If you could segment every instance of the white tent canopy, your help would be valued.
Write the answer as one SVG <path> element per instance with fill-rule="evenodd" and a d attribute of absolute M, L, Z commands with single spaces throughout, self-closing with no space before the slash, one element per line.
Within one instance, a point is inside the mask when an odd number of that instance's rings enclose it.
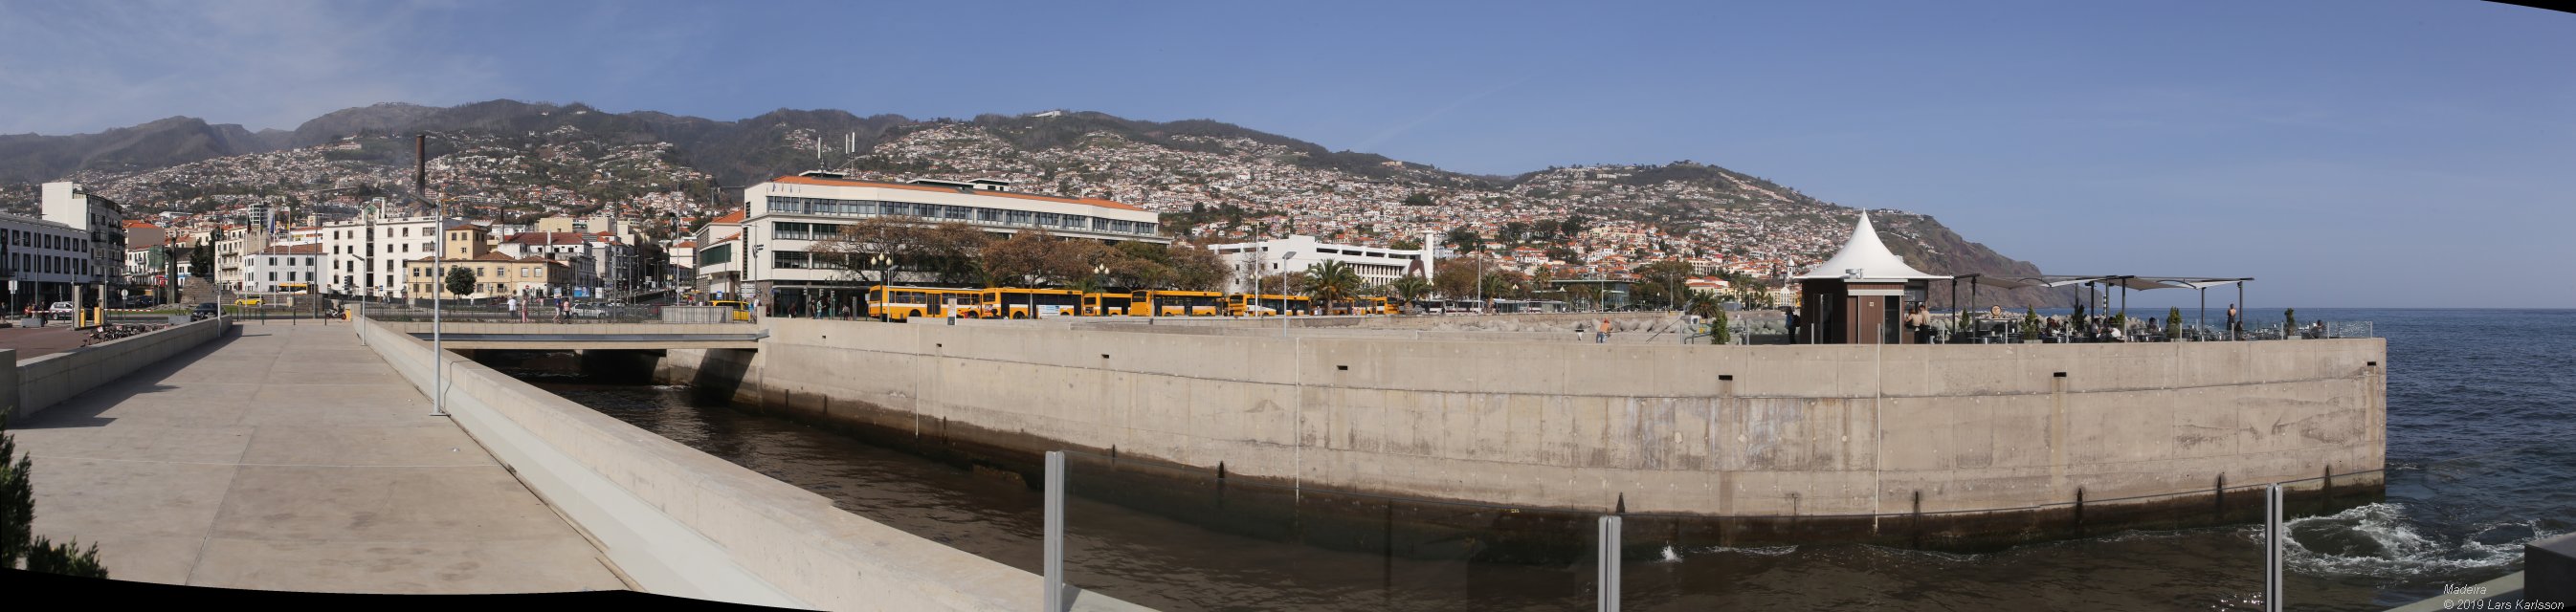
<path fill-rule="evenodd" d="M 1909 266 L 1887 249 L 1876 233 L 1865 211 L 1860 216 L 1853 234 L 1835 255 L 1797 278 L 1804 279 L 1836 279 L 1854 282 L 1899 282 L 1913 280 L 1947 279 L 1952 277 L 1925 273 Z"/>

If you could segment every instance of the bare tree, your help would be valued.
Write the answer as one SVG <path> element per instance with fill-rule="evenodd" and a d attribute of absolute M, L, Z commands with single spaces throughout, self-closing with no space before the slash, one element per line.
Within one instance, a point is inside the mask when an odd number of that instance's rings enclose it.
<path fill-rule="evenodd" d="M 840 231 L 817 241 L 811 251 L 817 264 L 831 266 L 840 270 L 839 276 L 849 280 L 889 280 L 882 276 L 890 270 L 879 268 L 874 261 L 876 255 L 883 254 L 888 258 L 891 271 L 919 268 L 926 248 L 925 227 L 887 217 L 871 217 L 841 227 Z"/>

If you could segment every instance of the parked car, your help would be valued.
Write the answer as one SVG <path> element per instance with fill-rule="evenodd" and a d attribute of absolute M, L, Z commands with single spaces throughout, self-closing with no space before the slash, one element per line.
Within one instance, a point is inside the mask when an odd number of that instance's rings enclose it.
<path fill-rule="evenodd" d="M 607 316 L 607 311 L 599 306 L 593 305 L 575 305 L 570 308 L 570 314 L 574 317 L 580 317 L 595 318 Z"/>
<path fill-rule="evenodd" d="M 148 308 L 160 305 L 160 301 L 156 296 L 144 295 L 131 297 L 126 300 L 122 307 L 127 308 Z"/>
<path fill-rule="evenodd" d="M 204 302 L 196 305 L 193 309 L 190 315 L 191 322 L 198 321 L 219 316 L 219 308 L 217 304 L 213 302 Z"/>

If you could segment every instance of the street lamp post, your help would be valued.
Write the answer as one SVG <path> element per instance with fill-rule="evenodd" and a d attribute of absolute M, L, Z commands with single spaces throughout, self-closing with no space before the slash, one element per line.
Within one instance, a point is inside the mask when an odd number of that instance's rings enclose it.
<path fill-rule="evenodd" d="M 448 416 L 443 408 L 445 392 L 444 377 L 447 361 L 443 348 L 443 301 L 445 269 L 443 259 L 447 244 L 446 207 L 443 200 L 433 199 L 436 213 L 433 220 L 438 235 L 433 260 L 433 268 L 437 275 L 431 286 L 433 298 L 433 416 Z M 421 170 L 416 176 L 416 189 L 421 197 L 427 198 L 425 175 L 425 133 L 416 136 L 416 153 L 422 157 L 419 161 Z"/>
<path fill-rule="evenodd" d="M 891 281 L 891 259 L 885 254 L 881 252 L 875 254 L 872 259 L 874 266 L 880 270 L 880 281 L 874 298 L 886 298 L 891 296 L 891 291 L 887 289 Z M 881 322 L 886 321 L 886 310 L 880 302 L 877 319 Z"/>
<path fill-rule="evenodd" d="M 1095 276 L 1094 289 L 1098 290 L 1105 289 L 1107 266 L 1103 263 L 1096 263 L 1092 270 Z M 1075 299 L 1077 316 L 1097 316 L 1105 314 L 1105 304 L 1101 307 L 1104 312 L 1084 313 L 1083 305 L 1088 299 L 1089 295 L 1077 295 Z"/>
<path fill-rule="evenodd" d="M 1287 282 L 1288 262 L 1294 258 L 1295 252 L 1283 252 L 1281 270 L 1280 281 L 1282 292 L 1282 299 L 1281 312 L 1279 317 L 1282 324 L 1281 329 L 1282 338 L 1288 335 L 1288 318 L 1285 314 L 1288 291 Z"/>

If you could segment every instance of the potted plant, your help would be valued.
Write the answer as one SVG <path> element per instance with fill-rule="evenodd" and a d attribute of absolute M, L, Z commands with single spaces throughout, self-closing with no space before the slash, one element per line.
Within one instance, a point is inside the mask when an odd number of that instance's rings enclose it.
<path fill-rule="evenodd" d="M 2026 308 L 2025 315 L 2022 320 L 2022 339 L 2026 342 L 2037 342 L 2040 337 L 2040 320 L 2034 309 Z"/>

